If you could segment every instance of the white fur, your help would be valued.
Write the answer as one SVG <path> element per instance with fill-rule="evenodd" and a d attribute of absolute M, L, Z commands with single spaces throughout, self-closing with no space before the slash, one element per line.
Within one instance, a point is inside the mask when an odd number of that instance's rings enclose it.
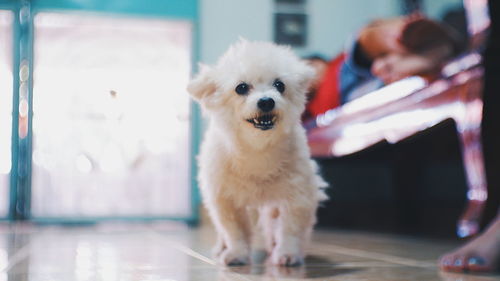
<path fill-rule="evenodd" d="M 213 67 L 201 66 L 200 73 L 188 84 L 188 91 L 201 105 L 210 122 L 203 141 L 199 158 L 199 184 L 206 207 L 219 235 L 219 241 L 214 252 L 224 264 L 244 264 L 249 262 L 250 244 L 261 236 L 269 253 L 272 263 L 286 266 L 302 264 L 304 256 L 304 249 L 315 221 L 315 214 L 319 201 L 327 198 L 321 189 L 327 186 L 317 172 L 317 165 L 311 159 L 300 117 L 305 105 L 305 94 L 315 72 L 296 56 L 289 48 L 264 42 L 249 42 L 241 39 L 229 49 Z M 256 102 L 264 96 L 275 100 L 274 114 L 279 118 L 271 130 L 260 130 L 245 120 L 260 114 Z M 234 90 L 241 81 L 251 85 L 251 91 L 246 95 L 238 95 Z M 285 91 L 282 95 L 272 86 L 276 78 L 285 83 Z"/>

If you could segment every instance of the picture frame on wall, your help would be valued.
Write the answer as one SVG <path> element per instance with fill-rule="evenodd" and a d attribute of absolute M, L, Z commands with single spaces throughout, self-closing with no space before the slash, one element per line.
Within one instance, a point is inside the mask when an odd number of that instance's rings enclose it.
<path fill-rule="evenodd" d="M 301 4 L 305 3 L 305 0 L 274 0 L 277 2 L 275 3 L 282 4 Z"/>
<path fill-rule="evenodd" d="M 298 47 L 305 46 L 307 42 L 307 15 L 300 13 L 276 13 L 274 16 L 274 41 L 279 44 L 284 44 L 293 46 Z"/>

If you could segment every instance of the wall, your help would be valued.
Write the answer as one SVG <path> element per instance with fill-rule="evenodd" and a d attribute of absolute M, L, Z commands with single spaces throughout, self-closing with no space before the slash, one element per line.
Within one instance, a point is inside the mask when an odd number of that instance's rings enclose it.
<path fill-rule="evenodd" d="M 211 64 L 226 50 L 229 45 L 241 36 L 251 40 L 264 40 L 269 41 L 273 39 L 273 32 L 272 28 L 273 20 L 274 0 L 200 0 L 200 47 L 200 61 Z M 305 55 L 313 53 L 318 53 L 328 56 L 333 56 L 341 50 L 350 35 L 364 24 L 375 18 L 397 15 L 400 9 L 399 0 L 379 0 L 375 1 L 357 0 L 308 0 L 306 6 L 309 23 L 308 47 L 295 50 L 301 55 Z"/>
<path fill-rule="evenodd" d="M 305 54 L 308 52 L 317 52 L 328 56 L 332 56 L 338 53 L 346 44 L 352 36 L 360 27 L 376 18 L 394 16 L 399 14 L 400 6 L 398 0 L 379 0 L 375 1 L 357 0 L 309 0 L 309 13 L 310 21 L 309 30 L 310 34 L 309 39 L 309 46 L 304 50 L 299 50 L 300 53 Z"/>
<path fill-rule="evenodd" d="M 251 40 L 264 40 L 269 41 L 273 39 L 273 22 L 274 0 L 200 0 L 200 25 L 201 37 L 200 60 L 209 64 L 214 63 L 219 56 L 226 50 L 229 45 L 241 36 Z M 301 55 L 316 53 L 329 57 L 336 55 L 347 43 L 352 35 L 363 25 L 376 18 L 394 16 L 399 15 L 401 10 L 400 0 L 378 0 L 374 1 L 360 0 L 306 0 L 306 6 L 305 11 L 308 15 L 308 45 L 304 48 L 295 49 Z M 445 9 L 454 5 L 459 5 L 463 0 L 423 0 L 424 11 L 431 17 L 440 17 Z"/>
<path fill-rule="evenodd" d="M 273 1 L 267 0 L 199 0 L 200 6 L 200 61 L 211 64 L 214 63 L 217 59 L 228 47 L 232 43 L 242 36 L 250 40 L 272 40 L 272 17 Z"/>
<path fill-rule="evenodd" d="M 423 9 L 427 15 L 434 18 L 438 18 L 442 17 L 446 10 L 450 8 L 453 8 L 458 6 L 462 6 L 463 1 L 461 0 L 424 0 L 423 3 Z"/>

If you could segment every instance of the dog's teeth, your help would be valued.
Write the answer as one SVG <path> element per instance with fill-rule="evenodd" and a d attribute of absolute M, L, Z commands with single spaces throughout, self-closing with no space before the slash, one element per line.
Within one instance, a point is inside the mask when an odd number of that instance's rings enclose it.
<path fill-rule="evenodd" d="M 271 120 L 267 120 L 271 117 L 264 117 L 260 119 L 258 118 L 260 117 L 254 118 L 252 119 L 253 123 L 257 125 L 265 126 L 269 126 L 273 124 L 276 119 L 276 116 L 273 116 Z"/>

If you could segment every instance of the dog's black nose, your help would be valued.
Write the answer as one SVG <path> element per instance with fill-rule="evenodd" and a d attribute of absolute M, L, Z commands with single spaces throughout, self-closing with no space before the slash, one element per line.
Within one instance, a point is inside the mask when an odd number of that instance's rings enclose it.
<path fill-rule="evenodd" d="M 258 108 L 264 112 L 269 112 L 274 109 L 275 105 L 275 101 L 271 98 L 267 97 L 266 97 L 259 99 L 259 100 L 257 104 Z"/>

